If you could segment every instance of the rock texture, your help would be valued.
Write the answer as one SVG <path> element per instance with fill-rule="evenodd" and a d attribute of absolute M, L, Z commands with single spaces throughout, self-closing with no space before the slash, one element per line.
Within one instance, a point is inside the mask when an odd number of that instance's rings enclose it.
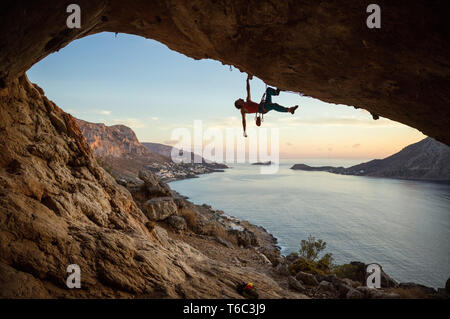
<path fill-rule="evenodd" d="M 352 166 L 348 168 L 327 166 L 317 167 L 312 167 L 305 164 L 295 164 L 290 168 L 295 170 L 316 171 L 324 171 L 333 173 L 349 175 L 370 176 L 395 178 L 431 180 L 442 181 L 450 181 L 450 147 L 433 139 L 428 137 L 419 142 L 409 145 L 400 151 L 388 157 L 381 160 L 378 159 Z"/>
<path fill-rule="evenodd" d="M 367 109 L 376 116 L 382 116 L 414 127 L 444 143 L 450 144 L 450 107 L 450 82 L 449 28 L 447 0 L 427 1 L 396 1 L 380 0 L 376 2 L 381 8 L 381 29 L 369 29 L 366 25 L 368 3 L 359 1 L 259 1 L 255 3 L 239 0 L 213 1 L 181 1 L 162 0 L 148 1 L 132 0 L 125 2 L 117 0 L 78 0 L 82 13 L 82 28 L 69 30 L 66 26 L 68 2 L 42 0 L 24 3 L 12 1 L 2 1 L 0 13 L 0 83 L 5 86 L 47 55 L 60 49 L 75 39 L 103 31 L 130 33 L 157 40 L 171 48 L 195 59 L 208 58 L 215 59 L 261 78 L 268 84 L 286 90 L 296 91 L 328 102 L 345 104 Z"/>
<path fill-rule="evenodd" d="M 234 286 L 241 281 L 252 281 L 259 289 L 262 297 L 271 298 L 301 296 L 284 290 L 270 277 L 254 268 L 242 268 L 209 257 L 184 241 L 171 238 L 167 231 L 158 225 L 154 226 L 136 204 L 128 190 L 116 183 L 114 179 L 98 165 L 74 118 L 63 111 L 44 96 L 42 89 L 30 83 L 26 77 L 22 76 L 0 90 L 0 142 L 2 146 L 0 163 L 0 297 L 15 298 L 83 298 L 87 297 L 104 298 L 112 297 L 187 298 L 241 298 Z M 81 289 L 68 289 L 66 285 L 66 267 L 71 264 L 78 264 L 81 269 Z M 164 193 L 168 191 L 163 186 L 154 184 L 149 179 L 141 185 Z"/>

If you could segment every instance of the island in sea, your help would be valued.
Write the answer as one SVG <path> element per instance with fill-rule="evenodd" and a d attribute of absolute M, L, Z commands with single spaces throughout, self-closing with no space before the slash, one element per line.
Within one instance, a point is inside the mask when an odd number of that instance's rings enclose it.
<path fill-rule="evenodd" d="M 254 165 L 266 166 L 274 164 L 273 162 L 269 160 L 270 161 L 262 162 L 257 162 L 251 164 Z"/>

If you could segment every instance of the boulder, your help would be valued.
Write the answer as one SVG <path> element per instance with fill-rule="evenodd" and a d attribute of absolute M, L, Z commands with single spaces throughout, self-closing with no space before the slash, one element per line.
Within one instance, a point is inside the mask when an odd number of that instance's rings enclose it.
<path fill-rule="evenodd" d="M 239 246 L 242 246 L 246 248 L 253 246 L 259 246 L 258 240 L 257 239 L 254 233 L 247 229 L 244 229 L 243 231 L 235 229 L 231 229 L 227 231 L 231 234 L 231 235 L 236 236 L 238 243 Z"/>
<path fill-rule="evenodd" d="M 357 266 L 356 277 L 355 279 L 360 282 L 364 285 L 366 285 L 366 279 L 368 275 L 366 271 L 368 264 L 356 261 L 352 261 L 350 264 L 352 265 Z M 398 287 L 398 283 L 383 271 L 382 267 L 380 264 L 381 272 L 381 288 L 391 288 Z"/>
<path fill-rule="evenodd" d="M 177 207 L 172 198 L 168 197 L 159 197 L 161 198 L 156 198 L 146 201 L 143 205 L 143 211 L 146 216 L 151 220 L 158 221 L 163 220 L 177 213 Z"/>
<path fill-rule="evenodd" d="M 274 270 L 275 272 L 276 273 L 283 276 L 289 276 L 290 274 L 290 270 L 289 272 L 288 265 L 285 263 L 279 263 L 275 268 Z"/>
<path fill-rule="evenodd" d="M 174 201 L 176 204 L 178 208 L 179 209 L 183 209 L 187 207 L 187 205 L 186 200 L 180 197 L 176 197 L 175 196 Z"/>
<path fill-rule="evenodd" d="M 301 271 L 297 273 L 295 278 L 300 281 L 307 285 L 311 286 L 315 286 L 319 285 L 319 283 L 315 277 L 314 275 L 304 272 Z"/>
<path fill-rule="evenodd" d="M 331 277 L 331 282 L 339 293 L 340 298 L 345 298 L 348 292 L 353 289 L 353 287 L 349 285 L 342 280 L 334 276 L 335 277 Z"/>
<path fill-rule="evenodd" d="M 282 259 L 278 250 L 274 249 L 271 247 L 261 246 L 263 247 L 259 247 L 258 250 L 259 252 L 265 255 L 271 263 L 271 264 L 275 266 L 279 264 Z"/>
<path fill-rule="evenodd" d="M 364 286 L 359 286 L 355 288 L 361 293 L 363 294 L 364 298 L 371 299 L 369 298 L 380 299 L 382 298 L 382 294 L 381 291 L 375 288 L 371 288 Z"/>
<path fill-rule="evenodd" d="M 141 179 L 144 183 L 143 187 L 148 197 L 161 197 L 168 196 L 172 197 L 173 193 L 168 185 L 160 180 L 157 175 L 148 170 L 141 170 L 138 174 L 139 179 Z"/>
<path fill-rule="evenodd" d="M 396 293 L 382 289 L 365 287 L 366 286 L 360 286 L 355 289 L 358 291 L 363 295 L 363 298 L 370 299 L 396 299 L 400 298 L 400 295 Z"/>
<path fill-rule="evenodd" d="M 327 281 L 326 278 L 328 277 L 320 274 L 316 274 L 315 276 L 316 280 L 320 283 L 323 281 Z"/>
<path fill-rule="evenodd" d="M 319 292 L 330 294 L 334 294 L 333 295 L 337 294 L 337 291 L 333 284 L 330 282 L 324 280 L 320 282 L 317 288 Z"/>
<path fill-rule="evenodd" d="M 381 271 L 381 287 L 384 288 L 393 288 L 398 287 L 398 283 L 388 275 L 382 270 Z"/>
<path fill-rule="evenodd" d="M 338 280 L 338 278 L 335 274 L 331 274 L 333 275 L 330 275 L 324 278 L 323 280 L 325 280 L 329 282 L 335 282 L 333 281 Z"/>
<path fill-rule="evenodd" d="M 343 282 L 349 286 L 355 288 L 361 285 L 361 283 L 355 281 L 348 278 L 345 278 L 341 280 L 343 281 Z"/>
<path fill-rule="evenodd" d="M 306 289 L 297 279 L 292 276 L 289 276 L 288 279 L 288 285 L 290 289 L 300 292 L 302 292 L 302 293 L 306 291 Z"/>
<path fill-rule="evenodd" d="M 362 299 L 364 298 L 364 294 L 356 289 L 352 288 L 350 288 L 346 295 L 346 298 L 349 299 Z"/>
<path fill-rule="evenodd" d="M 436 291 L 434 288 L 425 286 L 420 284 L 409 282 L 405 283 L 400 283 L 399 286 L 400 288 L 409 289 L 416 289 L 421 291 L 425 294 L 428 295 L 432 294 L 431 295 L 436 293 Z"/>
<path fill-rule="evenodd" d="M 186 221 L 183 217 L 179 216 L 171 215 L 166 219 L 167 223 L 177 230 L 178 231 L 182 231 L 187 229 L 187 226 Z"/>

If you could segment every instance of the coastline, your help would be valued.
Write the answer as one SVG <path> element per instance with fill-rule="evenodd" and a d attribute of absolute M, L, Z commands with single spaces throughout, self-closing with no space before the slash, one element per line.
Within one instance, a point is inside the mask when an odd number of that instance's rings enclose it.
<path fill-rule="evenodd" d="M 369 175 L 353 173 L 347 173 L 346 170 L 348 169 L 341 167 L 333 167 L 329 166 L 321 167 L 316 167 L 303 164 L 294 164 L 290 169 L 295 171 L 318 172 L 323 172 L 337 175 L 362 177 L 382 179 L 382 178 L 386 179 L 399 180 L 410 181 L 425 182 L 446 184 L 450 184 L 450 179 L 441 179 L 427 178 L 407 177 L 389 176 L 373 175 Z M 308 167 L 306 169 L 294 167 L 297 165 L 304 165 Z"/>

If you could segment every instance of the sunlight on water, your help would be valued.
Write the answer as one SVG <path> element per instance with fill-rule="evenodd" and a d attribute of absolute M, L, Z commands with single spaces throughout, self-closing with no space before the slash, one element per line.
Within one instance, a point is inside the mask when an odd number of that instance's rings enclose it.
<path fill-rule="evenodd" d="M 336 165 L 349 166 L 362 161 L 348 161 L 310 160 L 282 161 L 278 174 L 270 175 L 259 175 L 259 167 L 245 164 L 235 165 L 224 173 L 218 173 L 202 176 L 198 179 L 183 180 L 170 183 L 171 187 L 197 204 L 208 203 L 216 209 L 224 210 L 226 214 L 238 217 L 264 227 L 277 238 L 283 254 L 287 254 L 298 249 L 301 240 L 311 234 L 326 241 L 328 245 L 327 251 L 332 252 L 337 263 L 349 262 L 354 260 L 380 263 L 385 271 L 395 279 L 401 282 L 416 282 L 435 287 L 443 287 L 450 274 L 449 254 L 450 250 L 450 184 L 336 175 L 324 172 L 293 171 L 288 168 L 294 163 L 304 163 L 312 165 Z"/>

